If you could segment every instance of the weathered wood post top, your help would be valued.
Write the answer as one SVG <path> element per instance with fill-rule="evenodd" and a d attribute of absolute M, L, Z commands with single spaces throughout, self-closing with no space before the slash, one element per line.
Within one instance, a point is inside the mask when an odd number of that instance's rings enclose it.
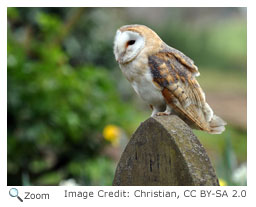
<path fill-rule="evenodd" d="M 172 115 L 168 116 L 160 116 L 152 117 L 142 123 L 133 135 L 122 155 L 117 167 L 113 183 L 113 185 L 124 186 L 179 186 L 196 186 L 200 185 L 207 186 L 214 186 L 219 185 L 214 169 L 205 150 L 190 128 L 177 116 Z"/>

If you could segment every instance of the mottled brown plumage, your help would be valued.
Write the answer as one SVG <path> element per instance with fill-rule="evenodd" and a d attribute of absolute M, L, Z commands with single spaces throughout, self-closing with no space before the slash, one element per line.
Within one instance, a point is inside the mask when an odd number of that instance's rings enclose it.
<path fill-rule="evenodd" d="M 181 58 L 180 55 L 178 59 L 175 54 L 176 53 L 160 52 L 154 55 L 149 56 L 149 64 L 152 74 L 154 83 L 159 85 L 161 87 L 163 96 L 164 96 L 168 104 L 170 104 L 175 111 L 175 112 L 184 117 L 188 118 L 191 122 L 195 122 L 198 128 L 206 131 L 210 131 L 208 125 L 202 112 L 202 108 L 204 101 L 205 103 L 204 96 L 202 90 L 197 81 L 193 76 L 191 72 L 191 69 L 196 72 L 196 67 L 192 65 L 192 62 L 187 62 L 185 58 Z"/>

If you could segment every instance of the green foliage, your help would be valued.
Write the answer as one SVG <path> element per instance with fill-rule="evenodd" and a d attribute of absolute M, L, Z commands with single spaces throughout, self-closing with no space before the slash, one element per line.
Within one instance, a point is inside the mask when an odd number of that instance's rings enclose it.
<path fill-rule="evenodd" d="M 21 28 L 22 32 L 12 27 L 19 15 L 19 11 L 12 8 L 8 11 L 8 16 L 12 19 L 8 25 L 8 184 L 22 185 L 24 174 L 30 184 L 45 185 L 57 185 L 61 180 L 73 175 L 79 180 L 87 180 L 85 184 L 110 184 L 109 179 L 103 182 L 101 177 L 109 164 L 113 161 L 97 157 L 102 149 L 106 144 L 101 134 L 105 125 L 113 123 L 125 128 L 126 124 L 130 123 L 135 112 L 130 109 L 128 105 L 121 101 L 115 86 L 115 82 L 108 70 L 92 65 L 78 66 L 74 67 L 69 62 L 69 57 L 56 39 L 61 35 L 63 24 L 56 16 L 41 12 L 36 15 L 36 20 L 41 33 L 35 38 L 30 37 L 31 27 L 27 24 Z M 73 160 L 76 160 L 77 166 L 84 169 L 83 173 L 77 173 L 69 166 L 74 166 Z M 106 174 L 114 174 L 109 169 Z M 100 165 L 99 174 L 95 173 Z M 18 39 L 19 31 L 22 35 Z"/>
<path fill-rule="evenodd" d="M 83 179 L 79 182 L 83 185 L 112 185 L 112 181 L 114 176 L 114 171 L 115 167 L 112 161 L 108 159 L 100 157 L 98 158 L 90 159 L 86 161 L 81 161 L 83 160 L 71 162 L 68 166 L 66 170 L 70 171 L 72 176 L 81 178 Z"/>
<path fill-rule="evenodd" d="M 185 24 L 181 22 L 171 25 L 164 27 L 164 30 L 161 35 L 166 42 L 172 44 L 172 46 L 181 50 L 195 61 L 197 65 L 202 66 L 213 67 L 218 68 L 222 70 L 231 70 L 236 72 L 245 71 L 244 65 L 246 65 L 247 45 L 246 22 L 241 21 L 233 22 L 225 21 L 217 22 L 209 27 L 204 27 L 200 29 L 194 25 L 189 24 Z M 178 25 L 184 25 L 181 27 Z"/>

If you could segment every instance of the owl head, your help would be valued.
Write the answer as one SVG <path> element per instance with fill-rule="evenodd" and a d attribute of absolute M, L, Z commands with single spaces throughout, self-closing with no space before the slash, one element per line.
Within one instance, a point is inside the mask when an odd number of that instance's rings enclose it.
<path fill-rule="evenodd" d="M 116 61 L 117 61 L 121 64 L 126 64 L 134 60 L 142 51 L 143 49 L 143 54 L 149 53 L 153 53 L 153 52 L 158 50 L 162 42 L 162 41 L 159 37 L 154 31 L 147 27 L 143 25 L 125 25 L 127 26 L 123 26 L 117 30 L 114 42 L 114 52 Z"/>

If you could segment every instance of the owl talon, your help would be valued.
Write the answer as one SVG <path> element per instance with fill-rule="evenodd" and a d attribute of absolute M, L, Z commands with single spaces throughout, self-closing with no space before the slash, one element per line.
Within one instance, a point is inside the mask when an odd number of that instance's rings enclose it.
<path fill-rule="evenodd" d="M 160 112 L 156 113 L 156 116 L 166 116 L 170 115 L 170 112 Z"/>

